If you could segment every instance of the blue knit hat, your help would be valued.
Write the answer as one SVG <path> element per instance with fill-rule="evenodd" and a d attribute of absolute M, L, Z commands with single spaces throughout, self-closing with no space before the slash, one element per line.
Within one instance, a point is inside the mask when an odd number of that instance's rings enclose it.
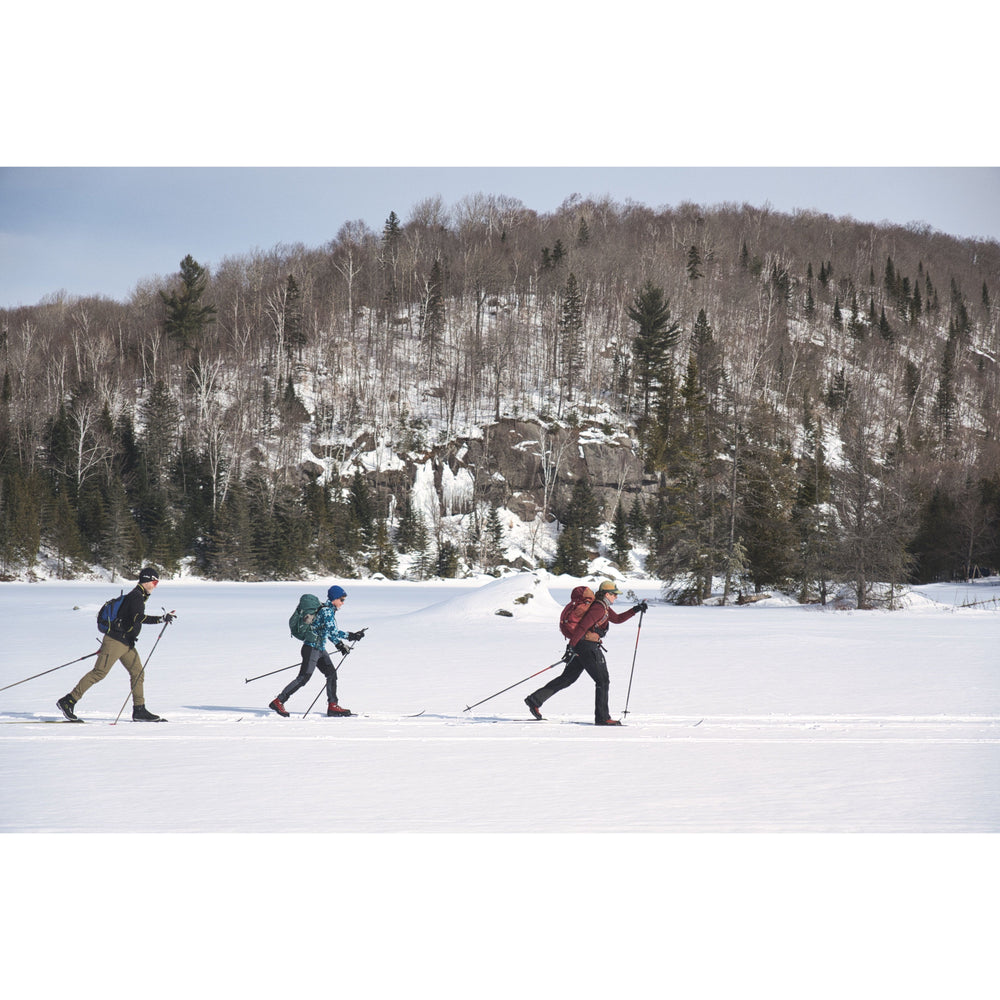
<path fill-rule="evenodd" d="M 346 598 L 347 595 L 345 590 L 340 585 L 334 585 L 329 588 L 328 593 L 328 600 L 331 602 L 341 598 Z"/>

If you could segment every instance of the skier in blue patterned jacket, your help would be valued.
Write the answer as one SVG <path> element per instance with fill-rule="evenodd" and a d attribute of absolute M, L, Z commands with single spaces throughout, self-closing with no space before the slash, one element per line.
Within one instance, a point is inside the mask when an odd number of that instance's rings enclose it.
<path fill-rule="evenodd" d="M 337 695 L 337 671 L 326 649 L 327 641 L 333 642 L 334 648 L 345 656 L 350 651 L 344 641 L 357 642 L 364 637 L 364 632 L 346 632 L 337 627 L 336 612 L 342 608 L 347 596 L 346 590 L 338 585 L 334 585 L 329 588 L 326 602 L 320 605 L 312 625 L 312 630 L 317 638 L 315 642 L 305 641 L 301 647 L 302 662 L 299 673 L 268 706 L 273 710 L 286 718 L 289 714 L 285 707 L 286 700 L 307 683 L 317 667 L 325 675 L 328 704 L 327 717 L 344 717 L 353 714 L 349 709 L 339 706 Z"/>
<path fill-rule="evenodd" d="M 336 621 L 336 611 L 342 607 L 347 595 L 343 588 L 335 585 L 329 589 L 327 601 L 321 605 L 313 622 L 313 630 L 319 638 L 316 643 L 305 643 L 315 648 L 323 650 L 327 641 L 333 643 L 335 648 L 342 653 L 347 653 L 347 648 L 344 644 L 344 640 L 355 641 L 352 637 L 355 633 L 345 632 L 339 628 Z"/>

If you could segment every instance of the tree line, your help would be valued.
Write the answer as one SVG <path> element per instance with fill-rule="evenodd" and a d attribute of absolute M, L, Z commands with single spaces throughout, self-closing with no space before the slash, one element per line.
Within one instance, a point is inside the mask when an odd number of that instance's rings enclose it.
<path fill-rule="evenodd" d="M 416 203 L 405 222 L 391 210 L 380 232 L 348 221 L 325 247 L 286 246 L 226 259 L 210 269 L 188 255 L 176 274 L 138 284 L 126 302 L 55 295 L 37 305 L 0 311 L 0 574 L 15 575 L 33 563 L 41 546 L 56 554 L 67 576 L 92 560 L 124 573 L 149 560 L 169 571 L 187 557 L 204 574 L 224 579 L 287 578 L 309 572 L 397 574 L 401 555 L 422 575 L 447 575 L 503 565 L 498 509 L 511 499 L 486 469 L 477 476 L 461 534 L 442 519 L 427 524 L 410 508 L 410 483 L 391 462 L 372 468 L 364 453 L 427 456 L 449 441 L 508 416 L 561 427 L 606 426 L 626 435 L 646 470 L 643 482 L 615 495 L 564 479 L 543 487 L 543 513 L 561 525 L 554 567 L 576 572 L 602 545 L 624 569 L 637 546 L 649 552 L 647 568 L 665 579 L 683 579 L 683 599 L 702 600 L 720 577 L 727 593 L 793 586 L 802 600 L 826 600 L 831 583 L 848 583 L 862 606 L 876 599 L 875 586 L 965 576 L 999 566 L 1000 487 L 997 304 L 1000 245 L 958 239 L 918 226 L 871 225 L 812 213 L 781 214 L 745 205 L 660 209 L 571 196 L 555 213 L 538 214 L 512 198 L 481 194 L 448 208 L 436 197 Z"/>

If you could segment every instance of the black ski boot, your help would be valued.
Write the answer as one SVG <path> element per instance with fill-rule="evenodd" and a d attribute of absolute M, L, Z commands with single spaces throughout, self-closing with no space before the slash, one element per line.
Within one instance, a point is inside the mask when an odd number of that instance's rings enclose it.
<path fill-rule="evenodd" d="M 133 721 L 149 722 L 156 722 L 163 721 L 162 718 L 148 711 L 144 705 L 136 705 L 133 707 L 132 718 Z"/>
<path fill-rule="evenodd" d="M 535 697 L 529 695 L 524 701 L 532 715 L 537 720 L 543 720 L 543 717 L 540 711 L 540 704 L 533 698 Z"/>
<path fill-rule="evenodd" d="M 56 701 L 57 706 L 68 721 L 76 722 L 80 721 L 73 711 L 76 703 L 69 694 Z"/>

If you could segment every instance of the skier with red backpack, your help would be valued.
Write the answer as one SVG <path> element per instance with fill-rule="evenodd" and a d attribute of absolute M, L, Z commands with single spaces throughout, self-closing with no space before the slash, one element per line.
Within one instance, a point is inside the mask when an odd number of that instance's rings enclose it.
<path fill-rule="evenodd" d="M 578 587 L 573 590 L 570 603 L 565 607 L 560 618 L 560 629 L 568 641 L 563 672 L 526 698 L 525 702 L 535 719 L 542 720 L 541 705 L 557 692 L 571 686 L 585 670 L 595 682 L 595 725 L 621 725 L 620 721 L 610 718 L 609 701 L 610 679 L 602 643 L 611 623 L 618 624 L 626 622 L 636 614 L 648 610 L 645 600 L 619 615 L 612 608 L 614 601 L 621 592 L 613 581 L 604 580 L 595 595 L 588 587 Z"/>

